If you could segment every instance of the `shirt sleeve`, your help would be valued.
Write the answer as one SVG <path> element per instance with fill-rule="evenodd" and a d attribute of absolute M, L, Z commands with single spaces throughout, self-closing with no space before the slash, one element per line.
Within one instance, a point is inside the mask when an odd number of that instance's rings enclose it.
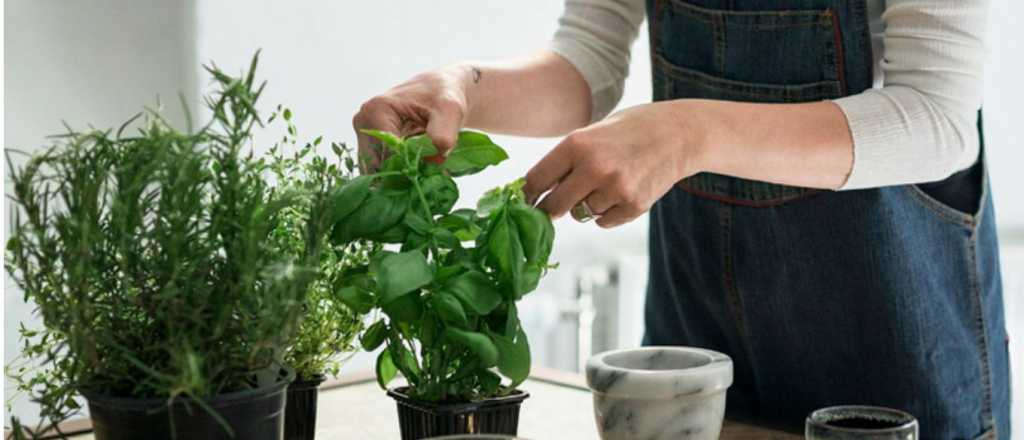
<path fill-rule="evenodd" d="M 982 83 L 988 0 L 889 0 L 882 16 L 884 55 L 879 63 L 884 79 L 881 87 L 835 101 L 846 115 L 854 142 L 854 163 L 850 174 L 841 189 L 854 189 L 936 181 L 972 165 L 978 156 L 980 138 L 975 124 L 982 97 Z"/>
<path fill-rule="evenodd" d="M 597 121 L 605 117 L 618 103 L 622 97 L 625 79 L 628 75 L 631 47 L 637 36 L 645 14 L 643 0 L 566 0 L 563 14 L 551 45 L 552 50 L 570 62 L 581 74 L 590 88 L 592 99 L 591 122 Z"/>

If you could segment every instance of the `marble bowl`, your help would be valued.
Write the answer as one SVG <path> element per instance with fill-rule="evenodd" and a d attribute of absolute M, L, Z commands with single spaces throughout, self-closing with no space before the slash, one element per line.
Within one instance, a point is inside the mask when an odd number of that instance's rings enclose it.
<path fill-rule="evenodd" d="M 710 350 L 688 347 L 644 347 L 605 352 L 595 355 L 588 360 L 586 367 L 587 383 L 593 394 L 595 416 L 598 430 L 603 440 L 636 439 L 718 439 L 725 411 L 727 389 L 733 381 L 733 362 L 727 355 Z"/>

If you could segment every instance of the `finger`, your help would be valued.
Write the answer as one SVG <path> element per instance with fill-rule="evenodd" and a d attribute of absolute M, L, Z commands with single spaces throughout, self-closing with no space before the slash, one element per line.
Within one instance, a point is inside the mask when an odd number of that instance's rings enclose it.
<path fill-rule="evenodd" d="M 529 171 L 525 177 L 526 182 L 523 188 L 524 193 L 529 204 L 534 205 L 542 194 L 550 190 L 570 172 L 572 163 L 568 148 L 563 148 L 561 144 L 551 151 Z"/>
<path fill-rule="evenodd" d="M 440 100 L 430 112 L 426 128 L 427 135 L 438 149 L 440 155 L 444 156 L 454 147 L 457 141 L 458 133 L 462 125 L 463 117 L 463 112 L 459 104 L 445 100 Z"/>
<path fill-rule="evenodd" d="M 619 199 L 608 192 L 599 189 L 594 191 L 584 199 L 594 215 L 601 215 L 609 210 L 618 203 Z"/>
<path fill-rule="evenodd" d="M 361 132 L 362 129 L 373 129 L 395 133 L 399 130 L 401 118 L 393 112 L 378 106 L 370 107 L 365 104 L 363 109 L 353 118 L 353 127 L 357 135 L 358 147 L 357 151 L 360 168 L 363 173 L 376 171 L 385 156 L 386 152 L 378 140 Z"/>
<path fill-rule="evenodd" d="M 564 215 L 576 204 L 589 194 L 593 190 L 593 186 L 592 180 L 583 175 L 579 171 L 571 173 L 550 192 L 538 206 L 538 207 L 546 212 L 554 219 L 558 219 Z"/>
<path fill-rule="evenodd" d="M 638 217 L 642 213 L 627 207 L 623 204 L 617 204 L 599 217 L 596 222 L 601 228 L 613 228 L 629 222 Z"/>

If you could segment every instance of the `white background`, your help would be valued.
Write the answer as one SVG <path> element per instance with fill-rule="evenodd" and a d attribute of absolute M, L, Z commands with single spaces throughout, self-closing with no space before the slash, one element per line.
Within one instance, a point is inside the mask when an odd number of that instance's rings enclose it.
<path fill-rule="evenodd" d="M 460 59 L 492 59 L 522 54 L 544 46 L 552 34 L 563 5 L 553 0 L 528 2 L 455 0 L 432 2 L 408 0 L 283 2 L 267 0 L 227 1 L 98 0 L 77 2 L 50 0 L 6 0 L 5 5 L 5 147 L 29 149 L 42 144 L 44 136 L 60 130 L 59 120 L 103 126 L 117 125 L 159 94 L 177 121 L 176 91 L 183 91 L 193 101 L 209 80 L 199 73 L 198 63 L 213 60 L 230 71 L 241 70 L 257 47 L 263 49 L 260 76 L 269 80 L 263 108 L 282 102 L 293 109 L 301 135 L 344 141 L 354 139 L 349 121 L 364 100 L 422 70 Z M 1018 24 L 1024 5 L 1010 0 L 996 0 L 992 6 L 991 39 L 985 98 L 987 148 L 1004 251 L 1024 240 L 1024 204 L 1020 194 L 1024 186 L 1024 149 L 1017 134 L 1022 118 L 1024 63 L 1021 53 L 1024 31 Z M 624 255 L 643 254 L 646 244 L 646 218 L 610 232 L 564 220 L 557 225 L 556 259 L 568 266 L 554 274 L 535 295 L 527 324 L 557 319 L 555 307 L 572 290 L 571 267 Z M 496 138 L 512 155 L 506 164 L 460 182 L 464 204 L 476 199 L 484 190 L 523 175 L 558 139 Z M 622 107 L 650 101 L 646 38 L 638 40 Z M 17 322 L 28 319 L 31 308 L 21 303 L 19 293 L 8 287 L 5 299 L 5 361 L 17 352 Z M 1024 259 L 1017 257 L 1006 270 L 1010 332 L 1024 337 L 1024 328 L 1013 317 L 1024 309 L 1017 281 Z M 538 364 L 556 364 L 552 355 L 569 334 L 532 335 Z M 15 408 L 16 414 L 32 418 L 33 408 L 21 401 Z M 537 340 L 547 340 L 545 349 Z"/>

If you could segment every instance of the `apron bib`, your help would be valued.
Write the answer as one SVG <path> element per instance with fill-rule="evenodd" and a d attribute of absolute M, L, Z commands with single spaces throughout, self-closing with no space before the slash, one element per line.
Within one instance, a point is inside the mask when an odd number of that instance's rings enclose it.
<path fill-rule="evenodd" d="M 647 297 L 645 345 L 693 345 L 723 351 L 734 359 L 735 379 L 727 400 L 731 414 L 776 418 L 797 427 L 813 409 L 840 404 L 882 405 L 908 411 L 920 420 L 922 438 L 1009 438 L 1009 365 L 993 208 L 982 157 L 973 167 L 938 183 L 839 192 L 784 186 L 706 173 L 685 179 L 655 204 L 650 213 L 650 271 Z M 873 59 L 864 0 L 647 0 L 654 100 L 698 98 L 753 102 L 805 102 L 838 98 L 871 88 Z"/>

